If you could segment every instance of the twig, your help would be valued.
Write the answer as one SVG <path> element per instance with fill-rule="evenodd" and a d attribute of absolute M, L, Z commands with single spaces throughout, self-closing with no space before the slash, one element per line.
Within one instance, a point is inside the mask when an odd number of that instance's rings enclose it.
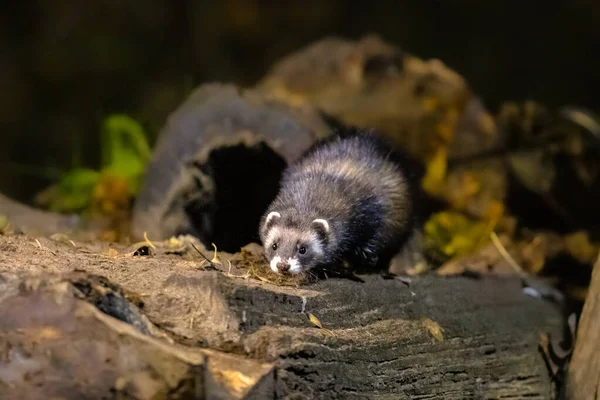
<path fill-rule="evenodd" d="M 512 257 L 505 248 L 500 241 L 496 233 L 492 231 L 490 234 L 491 239 L 495 246 L 498 251 L 509 264 L 517 273 L 523 277 L 527 276 L 526 275 L 523 270 Z"/>

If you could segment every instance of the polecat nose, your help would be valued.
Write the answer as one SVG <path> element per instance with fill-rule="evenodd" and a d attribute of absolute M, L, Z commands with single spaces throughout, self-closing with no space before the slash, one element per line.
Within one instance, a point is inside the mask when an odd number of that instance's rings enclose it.
<path fill-rule="evenodd" d="M 286 262 L 278 262 L 277 265 L 277 269 L 281 272 L 285 272 L 289 271 L 290 267 L 290 265 Z"/>

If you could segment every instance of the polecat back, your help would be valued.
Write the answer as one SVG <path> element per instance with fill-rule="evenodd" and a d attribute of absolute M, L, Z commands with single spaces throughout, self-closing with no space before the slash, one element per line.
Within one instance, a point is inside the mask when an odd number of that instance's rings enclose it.
<path fill-rule="evenodd" d="M 412 192 L 401 165 L 397 162 L 392 149 L 384 140 L 370 133 L 357 132 L 342 137 L 338 135 L 315 145 L 297 161 L 286 169 L 282 177 L 280 191 L 262 218 L 259 232 L 271 269 L 276 272 L 301 273 L 317 267 L 328 267 L 346 262 L 358 270 L 375 270 L 387 268 L 390 260 L 401 248 L 413 229 L 413 208 Z"/>

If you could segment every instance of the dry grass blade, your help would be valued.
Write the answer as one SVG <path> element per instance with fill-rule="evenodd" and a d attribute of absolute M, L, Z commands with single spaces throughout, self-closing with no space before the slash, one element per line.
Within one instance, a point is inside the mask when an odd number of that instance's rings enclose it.
<path fill-rule="evenodd" d="M 520 275 L 525 277 L 525 274 L 523 270 L 516 262 L 508 252 L 502 244 L 495 232 L 491 232 L 490 235 L 491 239 L 498 251 L 511 267 Z"/>
<path fill-rule="evenodd" d="M 217 256 L 218 251 L 217 250 L 217 246 L 213 243 L 211 243 L 214 249 L 214 255 L 212 260 L 211 261 L 212 263 L 217 264 L 221 264 Z"/>
<path fill-rule="evenodd" d="M 264 282 L 270 283 L 272 284 L 276 284 L 276 283 L 266 278 L 261 276 L 255 272 L 254 271 L 253 276 Z"/>
<path fill-rule="evenodd" d="M 155 249 L 156 249 L 155 245 L 148 239 L 147 232 L 144 232 L 143 236 L 144 236 L 145 241 L 148 245 L 150 248 Z"/>

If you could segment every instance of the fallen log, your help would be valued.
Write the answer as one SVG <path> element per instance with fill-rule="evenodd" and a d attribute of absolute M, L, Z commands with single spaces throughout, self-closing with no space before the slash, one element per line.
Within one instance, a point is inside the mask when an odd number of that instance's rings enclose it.
<path fill-rule="evenodd" d="M 4 217 L 21 232 L 33 235 L 38 234 L 71 233 L 77 228 L 80 223 L 80 217 L 76 215 L 62 215 L 34 208 L 16 201 L 0 193 L 0 216 Z"/>
<path fill-rule="evenodd" d="M 442 166 L 447 167 L 447 176 L 433 175 L 423 183 L 428 192 L 443 199 L 456 208 L 481 218 L 486 218 L 503 202 L 507 188 L 506 167 L 503 158 L 499 156 L 505 144 L 505 136 L 479 98 L 461 75 L 436 59 L 423 59 L 371 33 L 356 40 L 334 37 L 326 37 L 294 52 L 274 64 L 256 86 L 256 90 L 268 97 L 294 104 L 311 104 L 339 123 L 367 129 L 375 129 L 425 165 L 438 165 L 437 174 Z M 472 191 L 474 182 L 477 189 Z"/>
<path fill-rule="evenodd" d="M 547 399 L 553 397 L 553 385 L 538 347 L 540 334 L 547 333 L 559 338 L 561 330 L 561 313 L 547 302 L 524 295 L 518 278 L 419 277 L 409 284 L 379 276 L 362 276 L 363 283 L 344 279 L 330 279 L 293 287 L 270 275 L 257 245 L 237 254 L 217 253 L 214 258 L 200 243 L 187 237 L 165 243 L 137 244 L 146 250 L 97 244 L 89 245 L 22 236 L 0 236 L 0 281 L 13 289 L 0 291 L 0 393 L 17 394 L 6 379 L 21 370 L 13 366 L 15 358 L 7 355 L 10 349 L 20 349 L 32 339 L 26 328 L 32 319 L 70 329 L 68 339 L 78 344 L 69 354 L 67 365 L 78 373 L 70 377 L 43 369 L 55 367 L 48 352 L 19 353 L 19 366 L 42 365 L 34 381 L 23 380 L 22 385 L 40 384 L 58 388 L 82 388 L 99 371 L 84 343 L 110 342 L 112 350 L 126 346 L 132 358 L 147 371 L 151 358 L 155 364 L 152 370 L 167 371 L 175 364 L 176 371 L 168 375 L 181 383 L 195 364 L 164 350 L 167 346 L 185 346 L 187 355 L 203 348 L 217 353 L 226 352 L 245 359 L 228 370 L 234 375 L 243 373 L 243 365 L 264 365 L 267 377 L 269 364 L 275 365 L 274 390 L 262 398 L 360 399 L 367 398 L 520 398 Z M 152 375 L 155 399 L 177 398 L 163 375 Z M 37 330 L 36 345 L 41 349 L 57 349 L 55 331 Z M 115 387 L 116 372 L 111 369 L 94 382 L 98 391 Z M 115 319 L 133 327 L 126 335 L 114 334 Z M 260 373 L 247 390 L 269 386 Z M 62 398 L 78 398 L 79 391 L 60 391 Z M 200 256 L 190 245 L 191 241 L 211 262 Z M 139 392 L 129 391 L 129 398 L 144 398 Z M 139 376 L 130 365 L 123 374 Z M 36 389 L 19 385 L 20 391 Z M 30 284 L 35 276 L 41 284 Z M 206 398 L 201 393 L 192 398 Z M 51 384 L 45 377 L 56 379 Z"/>
<path fill-rule="evenodd" d="M 417 160 L 418 167 L 408 172 L 417 180 L 422 179 L 423 165 L 436 160 L 442 170 L 448 161 L 475 158 L 448 167 L 448 174 L 427 185 L 433 195 L 474 216 L 485 217 L 497 209 L 505 194 L 505 167 L 501 159 L 493 158 L 480 159 L 474 156 L 497 149 L 503 142 L 493 119 L 463 78 L 437 60 L 423 60 L 374 36 L 367 36 L 355 41 L 327 37 L 279 61 L 254 88 L 246 89 L 224 84 L 208 84 L 200 86 L 170 115 L 161 133 L 134 207 L 132 229 L 134 238 L 141 239 L 146 232 L 151 238 L 162 239 L 179 234 L 192 234 L 205 244 L 218 243 L 223 250 L 234 252 L 250 242 L 259 240 L 256 231 L 260 217 L 277 192 L 281 171 L 319 138 L 327 135 L 332 127 L 349 125 L 376 130 L 399 145 L 401 150 Z"/>
<path fill-rule="evenodd" d="M 490 114 L 462 76 L 437 59 L 424 60 L 383 39 L 379 35 L 369 34 L 354 40 L 337 37 L 327 37 L 312 43 L 286 56 L 274 64 L 256 86 L 256 90 L 270 97 L 293 104 L 310 104 L 345 124 L 371 129 L 376 129 L 422 160 L 427 159 L 441 143 L 450 143 L 449 158 L 464 158 L 497 148 L 502 143 L 502 139 Z"/>
<path fill-rule="evenodd" d="M 132 235 L 140 240 L 145 232 L 152 238 L 163 239 L 180 234 L 193 234 L 205 243 L 218 242 L 224 250 L 235 251 L 256 238 L 259 219 L 278 191 L 280 175 L 287 164 L 295 159 L 317 139 L 327 134 L 327 127 L 318 112 L 309 107 L 293 107 L 232 85 L 206 84 L 196 89 L 180 107 L 171 114 L 160 135 L 133 210 Z"/>
<path fill-rule="evenodd" d="M 146 400 L 190 398 L 203 399 L 261 399 L 273 392 L 273 370 L 271 365 L 215 352 L 173 346 L 137 332 L 133 326 L 106 315 L 90 304 L 77 298 L 79 293 L 69 280 L 51 276 L 35 277 L 3 273 L 0 277 L 0 387 L 0 399 L 31 399 L 52 398 L 75 399 L 123 398 Z M 235 371 L 235 374 L 222 376 L 226 371 Z"/>

